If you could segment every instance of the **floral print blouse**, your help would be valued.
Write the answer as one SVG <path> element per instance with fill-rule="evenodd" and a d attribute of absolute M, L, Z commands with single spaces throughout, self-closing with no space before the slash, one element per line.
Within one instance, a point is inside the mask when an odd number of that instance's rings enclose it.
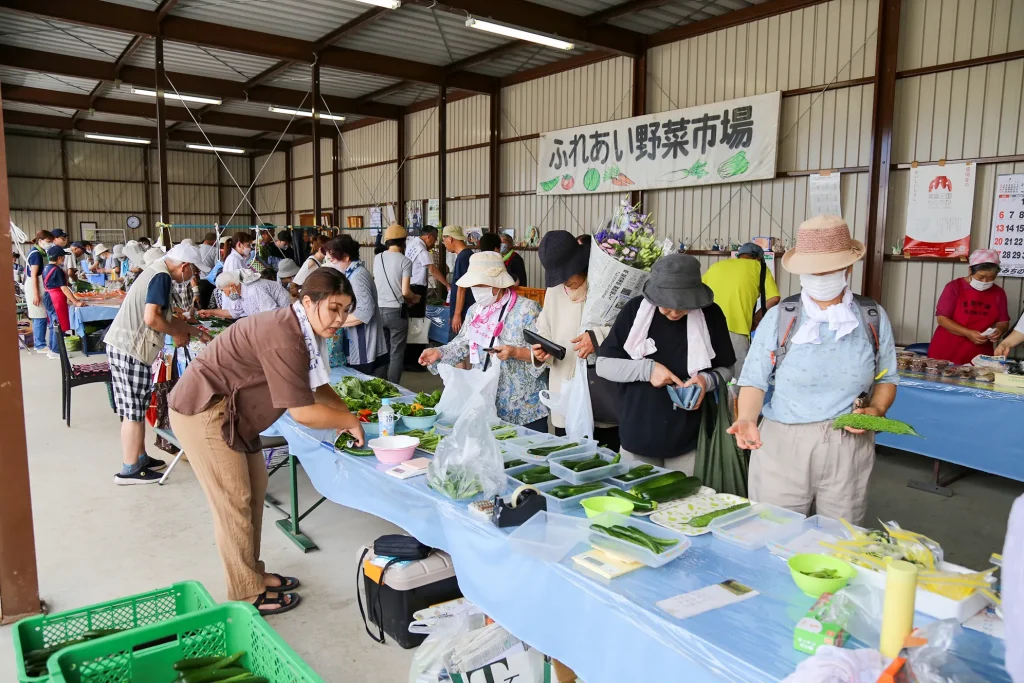
<path fill-rule="evenodd" d="M 512 424 L 525 425 L 547 416 L 549 410 L 539 401 L 539 391 L 547 388 L 546 378 L 534 376 L 529 363 L 513 359 L 501 362 L 497 395 L 496 413 L 499 418 Z M 520 296 L 513 307 L 506 312 L 502 331 L 493 346 L 529 347 L 523 336 L 523 331 L 534 324 L 540 313 L 540 308 L 536 302 Z M 474 303 L 466 313 L 465 319 L 467 323 L 462 326 L 457 336 L 444 346 L 439 347 L 443 357 L 438 362 L 454 366 L 469 357 L 468 323 L 476 314 L 478 306 Z M 436 363 L 429 368 L 436 375 Z M 485 357 L 489 354 L 480 354 Z"/>

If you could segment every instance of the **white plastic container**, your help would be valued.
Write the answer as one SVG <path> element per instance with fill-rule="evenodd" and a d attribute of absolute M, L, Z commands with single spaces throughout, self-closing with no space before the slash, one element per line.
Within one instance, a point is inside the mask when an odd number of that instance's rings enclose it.
<path fill-rule="evenodd" d="M 581 453 L 562 456 L 552 456 L 548 463 L 552 474 L 572 484 L 584 484 L 602 480 L 623 473 L 626 469 L 627 465 L 621 462 L 613 464 L 611 462 L 617 454 L 607 449 L 599 449 L 592 453 Z M 577 472 L 563 465 L 562 462 L 569 460 L 589 459 L 595 455 L 598 455 L 609 464 L 581 472 Z"/>
<path fill-rule="evenodd" d="M 643 521 L 611 512 L 607 512 L 588 520 L 589 541 L 594 546 L 642 563 L 650 567 L 660 567 L 684 553 L 691 545 L 691 540 L 681 533 Z M 632 527 L 652 536 L 679 541 L 677 545 L 661 553 L 656 554 L 646 547 L 626 541 L 589 529 L 592 524 L 607 526 L 615 525 Z"/>
<path fill-rule="evenodd" d="M 786 533 L 789 524 L 805 519 L 804 515 L 765 503 L 756 503 L 751 506 L 722 516 L 711 521 L 708 527 L 715 537 L 747 550 L 756 550 L 777 539 Z"/>
<path fill-rule="evenodd" d="M 570 512 L 580 507 L 581 502 L 587 498 L 606 495 L 612 487 L 608 486 L 603 486 L 591 492 L 582 494 L 569 498 L 561 499 L 550 495 L 544 490 L 541 491 L 547 500 L 547 507 L 549 511 L 560 512 Z"/>
<path fill-rule="evenodd" d="M 391 437 L 395 435 L 396 414 L 393 408 L 391 407 L 389 398 L 383 398 L 381 407 L 378 411 L 378 416 L 379 432 L 380 437 Z"/>
<path fill-rule="evenodd" d="M 651 475 L 631 481 L 623 481 L 614 477 L 618 475 L 611 475 L 606 479 L 606 483 L 623 490 L 628 490 L 655 477 L 665 474 L 672 470 L 655 466 Z M 635 462 L 624 463 L 624 468 L 620 474 L 624 474 L 643 463 Z"/>
<path fill-rule="evenodd" d="M 534 433 L 525 436 L 500 442 L 508 453 L 516 453 L 519 458 L 535 463 L 544 463 L 548 459 L 545 457 L 540 458 L 533 456 L 527 455 L 526 451 L 531 448 L 549 441 L 555 438 L 552 434 Z"/>
<path fill-rule="evenodd" d="M 815 554 L 819 553 L 830 554 L 829 550 L 820 545 L 821 541 L 832 542 L 839 540 L 848 540 L 852 537 L 843 524 L 838 520 L 819 515 L 815 515 L 808 518 L 793 522 L 786 529 L 777 539 L 769 541 L 765 544 L 771 553 L 784 559 L 788 559 L 794 555 L 805 553 Z"/>
<path fill-rule="evenodd" d="M 556 563 L 561 561 L 578 545 L 586 542 L 588 535 L 588 524 L 586 519 L 542 511 L 533 516 L 509 535 L 510 544 L 515 552 Z"/>

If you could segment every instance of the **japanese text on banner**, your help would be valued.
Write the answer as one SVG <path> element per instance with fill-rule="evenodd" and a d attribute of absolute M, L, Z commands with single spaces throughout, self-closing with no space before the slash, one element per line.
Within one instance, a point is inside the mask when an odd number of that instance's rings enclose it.
<path fill-rule="evenodd" d="M 781 92 L 766 94 L 661 113 L 549 132 L 541 136 L 538 164 L 538 194 L 575 194 L 628 191 L 747 181 L 771 178 L 775 176 Z"/>
<path fill-rule="evenodd" d="M 1000 276 L 1024 277 L 1024 174 L 1008 174 L 998 176 L 990 239 L 990 247 L 999 252 L 1001 261 Z"/>

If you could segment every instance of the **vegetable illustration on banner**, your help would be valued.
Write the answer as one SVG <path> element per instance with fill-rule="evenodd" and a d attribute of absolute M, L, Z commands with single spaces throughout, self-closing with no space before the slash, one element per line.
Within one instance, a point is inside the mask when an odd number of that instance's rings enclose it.
<path fill-rule="evenodd" d="M 541 136 L 538 164 L 538 194 L 583 194 L 680 187 L 767 179 L 775 177 L 781 92 L 766 94 L 661 113 L 549 132 Z"/>
<path fill-rule="evenodd" d="M 970 249 L 970 236 L 976 172 L 971 163 L 916 167 L 911 169 L 906 231 L 903 251 L 906 256 L 923 256 L 953 258 L 966 257 Z"/>
<path fill-rule="evenodd" d="M 1008 174 L 998 176 L 995 202 L 990 239 L 990 247 L 1000 252 L 1001 262 L 1000 276 L 1024 277 L 1024 174 Z"/>

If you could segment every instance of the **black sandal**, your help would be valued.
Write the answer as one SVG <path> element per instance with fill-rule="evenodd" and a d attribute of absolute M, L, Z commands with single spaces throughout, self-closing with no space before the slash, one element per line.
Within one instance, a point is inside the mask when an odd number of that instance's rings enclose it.
<path fill-rule="evenodd" d="M 300 587 L 301 583 L 299 579 L 294 577 L 286 577 L 273 572 L 267 574 L 276 577 L 281 583 L 277 586 L 266 586 L 266 590 L 271 590 L 277 592 L 287 592 L 292 591 Z"/>
<path fill-rule="evenodd" d="M 271 598 L 267 597 L 268 591 L 263 591 L 252 604 L 259 611 L 262 616 L 266 617 L 272 615 L 285 613 L 297 607 L 301 603 L 302 597 L 295 593 L 277 593 L 277 597 Z M 270 606 L 272 609 L 260 609 L 265 605 Z M 284 602 L 287 597 L 288 602 Z"/>

